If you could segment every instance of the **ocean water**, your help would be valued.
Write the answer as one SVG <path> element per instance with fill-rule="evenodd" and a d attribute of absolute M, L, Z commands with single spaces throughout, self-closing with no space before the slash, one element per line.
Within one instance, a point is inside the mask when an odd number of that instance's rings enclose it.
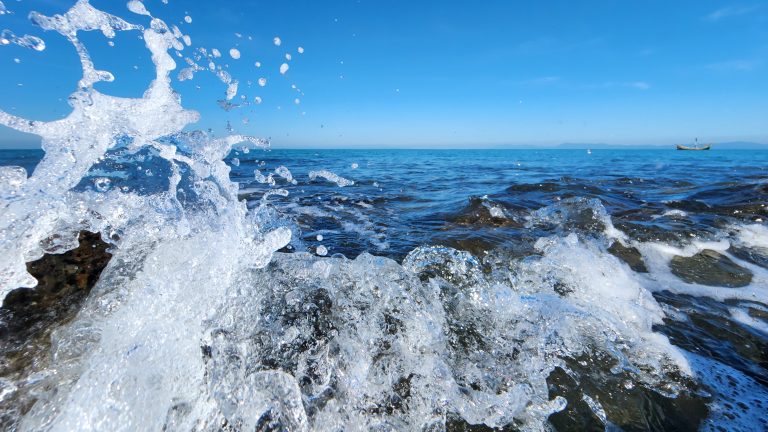
<path fill-rule="evenodd" d="M 413 336 L 386 329 L 426 318 L 407 303 L 419 302 L 399 292 L 392 298 L 356 286 L 368 271 L 382 271 L 386 280 L 409 272 L 440 293 L 434 300 L 445 315 L 435 332 L 452 349 L 459 369 L 467 392 L 492 389 L 531 379 L 526 363 L 534 356 L 544 398 L 564 397 L 564 402 L 537 420 L 561 430 L 617 428 L 629 430 L 763 429 L 768 392 L 768 303 L 766 297 L 768 190 L 768 152 L 740 151 L 681 152 L 669 150 L 256 150 L 232 151 L 226 159 L 239 199 L 263 214 L 271 226 L 287 227 L 293 234 L 264 275 L 267 281 L 252 286 L 280 299 L 296 292 L 304 309 L 283 299 L 252 309 L 237 303 L 228 305 L 241 338 L 250 342 L 252 368 L 273 368 L 291 378 L 308 370 L 318 345 L 340 337 L 337 319 L 358 337 L 373 338 L 355 347 L 355 356 L 402 356 L 376 345 L 410 344 Z M 405 345 L 401 364 L 384 366 L 395 395 L 369 404 L 366 422 L 386 411 L 393 429 L 412 429 L 415 423 L 407 422 L 410 401 L 396 389 L 411 363 L 425 360 Z M 690 369 L 688 377 L 657 371 L 647 376 L 630 358 L 612 357 L 643 338 L 669 337 L 660 345 Z M 591 330 L 577 330 L 592 339 L 579 349 L 545 346 L 562 335 L 608 311 L 613 326 L 639 319 L 644 325 L 610 338 L 629 339 L 609 348 Z M 101 162 L 76 187 L 97 192 L 100 179 L 110 177 L 110 188 L 146 195 L 154 184 L 116 170 L 114 164 Z M 373 304 L 352 306 L 360 313 L 389 308 L 418 316 L 385 319 L 377 324 L 334 310 L 334 301 L 351 302 L 356 295 L 373 295 Z M 493 401 L 491 426 L 527 429 L 537 422 L 515 423 L 520 409 Z M 31 172 L 43 154 L 38 151 L 1 151 L 0 165 L 21 165 Z M 446 411 L 441 414 L 450 430 L 473 429 L 489 419 Z M 317 391 L 333 401 L 336 383 L 326 382 L 302 387 L 304 410 L 312 406 Z M 504 284 L 524 301 L 538 302 L 533 319 L 521 304 L 504 304 L 495 284 Z M 322 284 L 347 284 L 361 293 L 336 294 Z M 505 325 L 484 320 L 484 307 L 513 322 Z M 505 402 L 531 406 L 529 389 Z M 353 184 L 329 180 L 309 172 L 328 170 Z M 308 276 L 293 280 L 284 273 L 294 271 L 297 259 Z M 428 400 L 451 392 L 421 389 Z M 574 313 L 570 308 L 584 309 L 561 323 L 558 314 Z M 290 331 L 302 342 L 290 344 L 283 340 Z M 520 320 L 530 319 L 530 329 L 518 329 Z M 366 370 L 377 364 L 371 357 L 363 360 Z M 390 258 L 392 263 L 382 265 L 376 257 Z M 327 424 L 313 424 L 311 429 L 326 429 Z M 366 335 L 357 326 L 373 326 Z M 285 426 L 278 417 L 270 427 Z M 149 163 L 142 170 L 162 169 Z M 391 340 L 378 343 L 384 332 Z M 655 365 L 662 371 L 673 366 Z"/>
<path fill-rule="evenodd" d="M 5 430 L 334 431 L 766 430 L 768 426 L 768 230 L 766 209 L 768 152 L 711 151 L 395 150 L 270 150 L 268 141 L 249 135 L 216 136 L 193 128 L 201 114 L 186 108 L 172 84 L 209 71 L 222 83 L 224 109 L 249 98 L 216 50 L 192 44 L 191 38 L 138 0 L 128 2 L 129 17 L 117 17 L 80 0 L 62 15 L 32 12 L 28 18 L 50 38 L 65 37 L 77 51 L 83 74 L 68 101 L 73 111 L 64 118 L 46 123 L 0 111 L 0 125 L 41 137 L 43 151 L 0 151 L 0 428 Z M 114 97 L 93 87 L 116 78 L 93 63 L 79 33 L 97 31 L 110 40 L 119 31 L 141 36 L 157 75 L 140 98 Z M 47 47 L 41 38 L 8 34 L 8 43 L 40 51 Z"/>

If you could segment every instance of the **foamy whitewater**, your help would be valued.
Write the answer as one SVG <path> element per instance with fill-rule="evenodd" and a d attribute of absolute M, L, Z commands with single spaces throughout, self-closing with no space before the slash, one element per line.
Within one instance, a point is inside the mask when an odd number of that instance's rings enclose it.
<path fill-rule="evenodd" d="M 517 218 L 510 209 L 483 196 L 469 213 L 496 225 L 549 233 L 533 238 L 531 252 L 522 257 L 492 252 L 483 257 L 445 246 L 421 246 L 410 251 L 401 261 L 374 255 L 387 249 L 386 235 L 363 215 L 373 205 L 307 207 L 290 200 L 294 189 L 326 182 L 341 193 L 359 184 L 322 166 L 300 167 L 310 173 L 299 176 L 294 165 L 252 169 L 253 186 L 242 190 L 224 159 L 234 150 L 243 155 L 265 149 L 267 141 L 245 135 L 214 137 L 204 132 L 182 132 L 200 116 L 184 108 L 170 81 L 189 79 L 201 71 L 211 71 L 227 86 L 223 108 L 232 110 L 239 82 L 216 64 L 222 53 L 198 48 L 179 73 L 172 54 L 191 50 L 189 36 L 155 16 L 138 0 L 129 1 L 130 19 L 110 15 L 81 0 L 63 15 L 30 14 L 30 19 L 51 37 L 64 37 L 74 45 L 82 65 L 82 77 L 70 98 L 71 114 L 51 123 L 31 120 L 0 111 L 0 125 L 41 136 L 45 155 L 29 177 L 22 167 L 0 167 L 0 296 L 38 283 L 26 266 L 46 254 L 61 254 L 78 246 L 79 232 L 95 232 L 110 245 L 112 257 L 75 318 L 54 328 L 46 354 L 0 379 L 3 424 L 9 429 L 38 431 L 103 430 L 297 430 L 337 431 L 398 430 L 441 431 L 482 426 L 530 431 L 552 430 L 550 416 L 580 402 L 604 429 L 615 430 L 614 412 L 600 404 L 606 393 L 644 389 L 666 401 L 698 400 L 705 413 L 701 429 L 764 430 L 768 393 L 764 383 L 705 354 L 673 345 L 657 327 L 690 319 L 683 309 L 659 303 L 653 293 L 662 292 L 729 303 L 732 319 L 764 334 L 767 322 L 751 315 L 742 300 L 768 312 L 768 274 L 765 268 L 731 252 L 734 245 L 768 255 L 768 232 L 762 223 L 732 225 L 708 239 L 673 242 L 657 239 L 637 240 L 617 227 L 599 199 L 567 198 Z M 95 30 L 112 39 L 117 31 L 141 33 L 157 73 L 142 98 L 119 98 L 96 91 L 94 84 L 115 78 L 94 65 L 79 34 Z M 350 259 L 328 250 L 320 233 L 315 248 L 300 248 L 301 229 L 289 215 L 330 218 L 336 211 L 351 214 L 337 230 L 367 237 L 371 251 Z M 697 256 L 703 251 L 714 251 L 751 272 L 751 279 L 738 287 L 719 287 L 681 279 L 670 269 L 678 259 Z M 608 250 L 617 247 L 639 251 L 648 271 L 638 272 Z M 42 39 L 7 32 L 2 41 L 44 50 Z M 686 212 L 678 211 L 658 218 L 686 218 Z M 228 56 L 237 60 L 242 53 L 232 48 Z"/>

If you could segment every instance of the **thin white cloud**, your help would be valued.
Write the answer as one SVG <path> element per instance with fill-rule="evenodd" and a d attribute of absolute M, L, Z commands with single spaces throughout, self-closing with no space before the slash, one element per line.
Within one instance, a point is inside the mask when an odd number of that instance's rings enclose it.
<path fill-rule="evenodd" d="M 720 21 L 721 19 L 747 14 L 756 10 L 759 8 L 759 5 L 753 5 L 749 6 L 728 6 L 714 11 L 704 17 L 704 21 L 715 22 Z"/>
<path fill-rule="evenodd" d="M 642 81 L 638 81 L 636 82 L 624 83 L 624 85 L 633 88 L 641 90 L 647 90 L 651 88 L 650 84 L 647 83 Z"/>
<path fill-rule="evenodd" d="M 640 50 L 638 53 L 639 56 L 646 57 L 655 54 L 656 50 L 652 48 L 647 48 Z"/>
<path fill-rule="evenodd" d="M 710 70 L 727 72 L 730 71 L 737 71 L 746 72 L 754 70 L 758 66 L 759 62 L 754 60 L 741 59 L 727 61 L 714 63 L 705 66 Z"/>
<path fill-rule="evenodd" d="M 591 89 L 599 89 L 622 88 L 630 88 L 643 91 L 648 90 L 652 87 L 649 83 L 643 81 L 623 82 L 606 81 L 598 84 L 591 84 L 583 86 L 584 88 Z"/>
<path fill-rule="evenodd" d="M 521 82 L 521 84 L 544 85 L 557 83 L 562 79 L 557 76 L 544 76 L 526 80 Z"/>

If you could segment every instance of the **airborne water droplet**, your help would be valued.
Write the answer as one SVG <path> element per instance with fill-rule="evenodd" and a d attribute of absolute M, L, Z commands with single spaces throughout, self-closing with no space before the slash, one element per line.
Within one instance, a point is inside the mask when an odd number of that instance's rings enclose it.
<path fill-rule="evenodd" d="M 234 59 L 239 59 L 241 56 L 241 54 L 239 50 L 235 48 L 231 48 L 229 52 L 231 57 Z"/>
<path fill-rule="evenodd" d="M 279 37 L 274 37 L 273 42 L 275 46 L 280 46 L 282 43 L 281 38 Z"/>
<path fill-rule="evenodd" d="M 316 249 L 316 254 L 319 256 L 326 256 L 328 252 L 327 248 L 324 246 L 323 245 L 319 245 Z"/>
<path fill-rule="evenodd" d="M 283 63 L 280 67 L 280 73 L 284 75 L 288 70 L 289 69 L 289 65 L 287 63 Z"/>

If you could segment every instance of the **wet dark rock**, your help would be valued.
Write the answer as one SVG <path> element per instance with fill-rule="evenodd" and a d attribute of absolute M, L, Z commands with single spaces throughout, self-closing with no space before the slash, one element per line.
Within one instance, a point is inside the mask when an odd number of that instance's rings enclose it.
<path fill-rule="evenodd" d="M 517 221 L 506 206 L 496 202 L 483 198 L 471 197 L 468 205 L 457 213 L 446 218 L 447 221 L 461 225 L 488 227 L 522 227 L 523 224 Z M 494 208 L 499 212 L 493 215 L 490 208 Z M 501 213 L 507 213 L 503 217 L 498 214 Z"/>
<path fill-rule="evenodd" d="M 727 257 L 712 250 L 704 250 L 699 253 L 691 257 L 687 257 L 677 256 L 672 259 L 670 266 L 672 273 L 686 282 L 710 286 L 733 287 L 742 287 L 747 285 L 751 282 L 753 275 L 749 270 L 739 266 Z"/>
<path fill-rule="evenodd" d="M 717 360 L 744 373 L 764 385 L 768 386 L 768 337 L 732 319 L 729 310 L 732 306 L 748 307 L 749 315 L 759 320 L 761 311 L 768 319 L 768 314 L 755 307 L 750 307 L 753 303 L 734 300 L 723 302 L 714 299 L 674 293 L 664 291 L 654 293 L 654 298 L 659 302 L 673 307 L 683 313 L 689 318 L 684 321 L 678 321 L 666 318 L 663 325 L 654 326 L 654 331 L 660 332 L 669 337 L 671 343 L 685 350 Z"/>
<path fill-rule="evenodd" d="M 608 248 L 608 252 L 617 257 L 627 264 L 633 271 L 641 273 L 648 273 L 648 270 L 639 251 L 633 247 L 626 247 L 619 242 L 615 242 Z"/>
<path fill-rule="evenodd" d="M 738 258 L 761 267 L 768 269 L 768 254 L 766 254 L 764 249 L 760 250 L 755 248 L 751 248 L 731 246 L 729 252 Z"/>
<path fill-rule="evenodd" d="M 605 413 L 607 422 L 625 431 L 696 431 L 708 414 L 708 400 L 691 392 L 682 392 L 676 397 L 667 397 L 657 391 L 635 382 L 632 376 L 626 372 L 614 373 L 610 371 L 616 362 L 607 356 L 594 355 L 573 359 L 565 359 L 570 372 L 566 373 L 563 369 L 557 368 L 551 373 L 547 380 L 550 387 L 550 400 L 559 395 L 569 402 L 564 410 L 551 415 L 549 419 L 555 430 L 560 432 L 573 431 L 597 431 L 610 430 L 598 416 L 594 414 L 583 396 L 587 396 L 599 404 Z M 686 387 L 695 388 L 695 384 L 688 382 Z"/>
<path fill-rule="evenodd" d="M 492 428 L 482 424 L 478 425 L 474 425 L 467 422 L 462 418 L 454 413 L 447 416 L 445 427 L 446 432 L 512 432 L 520 430 L 512 425 L 502 428 Z M 433 429 L 436 432 L 440 429 Z M 431 428 L 428 432 L 432 432 Z"/>
<path fill-rule="evenodd" d="M 14 380 L 44 367 L 50 347 L 50 335 L 53 330 L 72 319 L 80 308 L 112 256 L 107 250 L 108 245 L 97 234 L 82 232 L 79 237 L 79 246 L 75 249 L 62 254 L 49 254 L 36 261 L 27 264 L 27 270 L 39 281 L 36 288 L 21 288 L 8 293 L 0 309 L 0 379 Z M 0 429 L 5 430 L 12 427 L 17 418 L 10 417 L 15 411 L 18 416 L 31 406 L 30 399 L 19 395 L 26 390 L 22 388 L 2 402 L 15 407 L 3 411 L 6 415 L 0 418 Z"/>

